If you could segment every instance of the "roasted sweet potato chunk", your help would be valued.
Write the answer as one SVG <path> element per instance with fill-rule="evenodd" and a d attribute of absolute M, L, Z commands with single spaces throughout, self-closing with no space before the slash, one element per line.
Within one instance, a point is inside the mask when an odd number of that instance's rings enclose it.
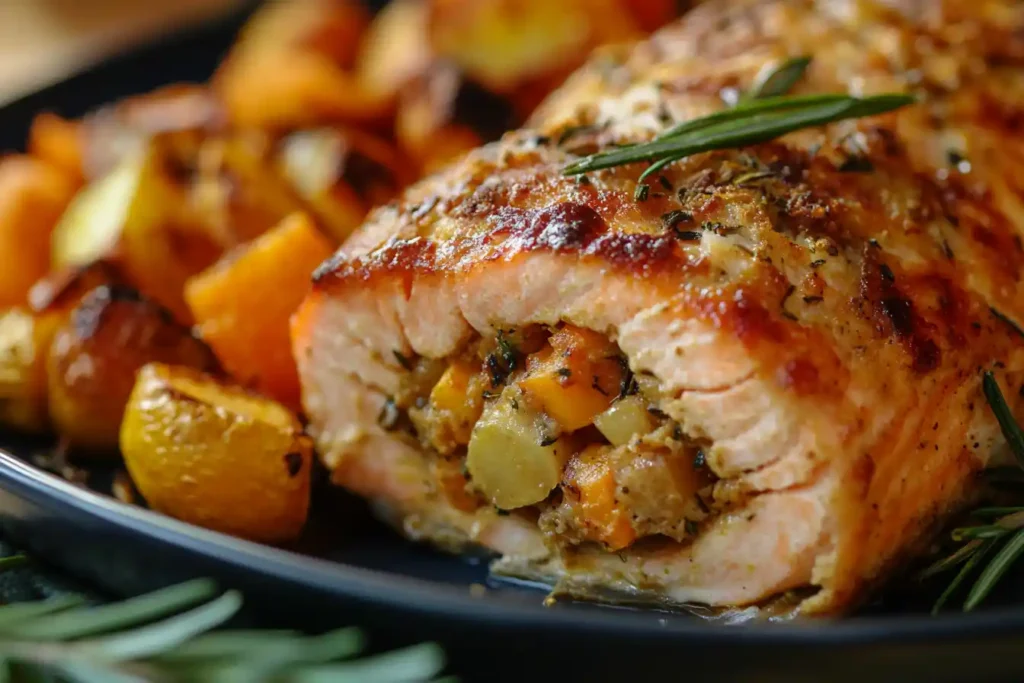
<path fill-rule="evenodd" d="M 102 285 L 86 295 L 55 333 L 47 361 L 47 381 L 50 416 L 59 433 L 79 448 L 97 452 L 110 451 L 116 448 L 123 411 L 139 368 L 149 362 L 163 361 L 208 370 L 218 369 L 218 363 L 208 347 L 174 319 L 170 312 L 129 289 Z"/>
<path fill-rule="evenodd" d="M 227 256 L 224 260 L 188 282 L 185 294 L 203 339 L 210 344 L 227 370 L 243 383 L 281 401 L 291 407 L 298 408 L 300 395 L 297 372 L 290 344 L 289 319 L 309 291 L 312 271 L 332 254 L 332 246 L 305 214 L 295 214 L 277 228 Z"/>
<path fill-rule="evenodd" d="M 24 305 L 29 288 L 48 271 L 51 233 L 74 194 L 77 184 L 60 170 L 43 161 L 26 156 L 8 156 L 0 161 L 0 253 L 6 257 L 0 271 L 0 308 Z"/>
<path fill-rule="evenodd" d="M 259 541 L 276 542 L 290 540 L 300 533 L 308 513 L 313 446 L 294 414 L 272 400 L 250 394 L 243 389 L 186 368 L 153 364 L 142 367 L 127 407 L 120 442 L 126 465 L 139 492 L 153 509 L 194 524 Z"/>

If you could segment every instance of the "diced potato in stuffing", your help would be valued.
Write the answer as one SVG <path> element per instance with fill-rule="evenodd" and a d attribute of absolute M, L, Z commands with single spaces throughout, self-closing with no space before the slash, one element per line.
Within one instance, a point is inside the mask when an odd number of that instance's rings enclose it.
<path fill-rule="evenodd" d="M 310 288 L 311 273 L 332 254 L 332 246 L 305 214 L 296 214 L 265 235 L 231 253 L 222 261 L 189 281 L 184 292 L 202 337 L 214 350 L 227 370 L 242 383 L 277 399 L 294 409 L 299 406 L 300 394 L 296 366 L 291 350 L 289 320 Z"/>
<path fill-rule="evenodd" d="M 240 388 L 186 368 L 155 364 L 142 367 L 127 407 L 119 441 L 125 462 L 135 486 L 153 509 L 193 524 L 259 541 L 276 542 L 291 540 L 300 533 L 308 514 L 313 447 L 295 415 L 272 400 L 252 395 Z"/>
<path fill-rule="evenodd" d="M 56 167 L 32 157 L 17 155 L 0 159 L 0 254 L 4 254 L 4 262 L 0 270 L 0 308 L 24 305 L 30 287 L 48 271 L 50 259 L 50 241 L 53 230 L 76 190 L 76 182 Z"/>
<path fill-rule="evenodd" d="M 190 329 L 179 324 L 167 310 L 125 288 L 102 286 L 86 295 L 55 333 L 47 361 L 47 384 L 50 416 L 57 431 L 75 446 L 88 451 L 109 452 L 116 449 L 123 412 L 134 383 L 137 370 L 146 363 L 160 361 L 194 367 L 203 370 L 218 369 L 216 358 L 205 344 L 192 335 Z"/>

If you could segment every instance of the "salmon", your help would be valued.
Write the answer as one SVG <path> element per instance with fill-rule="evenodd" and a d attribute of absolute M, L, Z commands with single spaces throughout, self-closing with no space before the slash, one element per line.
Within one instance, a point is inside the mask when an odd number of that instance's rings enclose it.
<path fill-rule="evenodd" d="M 1007 457 L 1007 446 L 981 392 L 981 373 L 992 370 L 1013 408 L 1019 408 L 1024 352 L 1024 6 L 1012 0 L 711 0 L 639 45 L 602 50 L 539 108 L 529 124 L 411 187 L 401 200 L 380 208 L 314 276 L 314 288 L 293 320 L 293 342 L 311 431 L 335 483 L 371 500 L 406 536 L 461 553 L 482 547 L 496 554 L 494 571 L 546 581 L 559 592 L 722 607 L 759 605 L 795 590 L 798 614 L 837 614 L 853 609 L 928 544 L 943 522 L 976 496 L 978 470 Z M 921 102 L 895 112 L 792 133 L 772 143 L 695 155 L 651 177 L 646 198 L 636 190 L 642 163 L 567 178 L 563 167 L 589 153 L 650 138 L 671 125 L 721 109 L 770 69 L 801 54 L 814 59 L 792 94 L 915 92 Z M 553 378 L 563 335 L 597 335 L 623 366 L 609 369 L 598 356 L 567 358 Z M 611 429 L 605 412 L 634 401 L 633 435 Z M 481 445 L 493 432 L 523 448 L 491 453 Z M 477 374 L 443 374 L 456 361 Z M 536 427 L 541 443 L 514 440 Z M 500 420 L 516 421 L 518 433 L 502 434 Z"/>

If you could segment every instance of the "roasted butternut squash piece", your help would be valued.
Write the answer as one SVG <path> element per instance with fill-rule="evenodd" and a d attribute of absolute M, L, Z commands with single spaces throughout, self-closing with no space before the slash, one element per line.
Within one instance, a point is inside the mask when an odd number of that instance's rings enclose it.
<path fill-rule="evenodd" d="M 433 463 L 432 468 L 439 487 L 448 502 L 455 508 L 464 512 L 472 512 L 481 507 L 481 501 L 468 490 L 468 480 L 465 474 L 460 460 L 440 458 Z"/>
<path fill-rule="evenodd" d="M 185 295 L 202 337 L 214 350 L 227 370 L 243 384 L 256 389 L 294 408 L 298 408 L 300 395 L 296 366 L 291 350 L 289 320 L 309 290 L 312 271 L 332 254 L 332 246 L 305 214 L 296 214 L 271 231 L 227 256 L 224 260 L 189 281 L 185 289 Z"/>
<path fill-rule="evenodd" d="M 362 42 L 356 64 L 356 73 L 361 87 L 368 92 L 374 93 L 379 100 L 393 104 L 398 95 L 406 85 L 426 70 L 435 57 L 428 38 L 428 15 L 429 9 L 427 0 L 390 0 L 374 18 Z"/>
<path fill-rule="evenodd" d="M 259 541 L 278 542 L 293 539 L 302 530 L 308 513 L 312 464 L 312 445 L 295 415 L 278 403 L 187 368 L 151 363 L 140 370 L 125 413 L 119 444 L 135 487 L 153 509 L 193 524 Z"/>
<path fill-rule="evenodd" d="M 0 270 L 0 309 L 24 305 L 30 287 L 48 271 L 51 233 L 76 191 L 76 182 L 60 170 L 46 162 L 26 156 L 17 155 L 0 159 L 0 254 L 4 255 L 4 263 Z"/>
<path fill-rule="evenodd" d="M 591 424 L 595 417 L 607 410 L 619 394 L 623 371 L 613 345 L 601 335 L 581 328 L 567 326 L 552 335 L 550 339 L 551 349 L 531 357 L 527 376 L 519 382 L 519 386 L 536 403 L 537 407 L 556 421 L 565 432 L 572 432 Z"/>
<path fill-rule="evenodd" d="M 162 361 L 213 371 L 219 367 L 215 357 L 205 344 L 191 334 L 191 330 L 175 321 L 171 313 L 132 290 L 117 287 L 101 286 L 86 295 L 57 330 L 49 349 L 47 364 L 48 403 L 51 419 L 58 432 L 82 450 L 106 454 L 116 449 L 123 412 L 134 383 L 137 370 L 148 362 Z"/>

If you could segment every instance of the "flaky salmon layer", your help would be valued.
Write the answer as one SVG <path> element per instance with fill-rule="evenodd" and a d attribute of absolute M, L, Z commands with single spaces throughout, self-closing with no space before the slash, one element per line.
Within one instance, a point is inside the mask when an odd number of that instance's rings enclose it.
<path fill-rule="evenodd" d="M 455 548 L 474 543 L 498 552 L 500 570 L 556 583 L 569 592 L 613 591 L 679 603 L 746 606 L 798 587 L 814 592 L 799 608 L 808 614 L 850 609 L 927 541 L 939 523 L 972 496 L 977 471 L 1007 448 L 980 391 L 980 372 L 992 369 L 1015 404 L 1020 401 L 1024 254 L 1024 5 L 1006 1 L 737 0 L 706 3 L 641 45 L 601 52 L 538 111 L 528 130 L 517 131 L 410 189 L 401 202 L 380 209 L 315 276 L 314 289 L 293 321 L 293 337 L 311 429 L 336 482 L 383 505 L 410 536 Z M 458 358 L 476 339 L 496 339 L 500 330 L 567 325 L 604 336 L 637 375 L 649 376 L 656 387 L 651 407 L 680 429 L 686 442 L 703 444 L 717 508 L 691 536 L 609 552 L 608 543 L 568 543 L 533 514 L 501 514 L 491 506 L 460 510 L 438 484 L 430 444 L 379 424 L 381 413 L 408 384 L 410 362 Z M 794 93 L 914 91 L 923 102 L 895 113 L 792 134 L 774 143 L 696 156 L 665 168 L 636 199 L 640 164 L 568 178 L 561 169 L 582 154 L 650 138 L 665 127 L 721 108 L 764 70 L 790 57 L 810 54 L 815 59 Z M 563 481 L 543 504 L 557 506 Z"/>

